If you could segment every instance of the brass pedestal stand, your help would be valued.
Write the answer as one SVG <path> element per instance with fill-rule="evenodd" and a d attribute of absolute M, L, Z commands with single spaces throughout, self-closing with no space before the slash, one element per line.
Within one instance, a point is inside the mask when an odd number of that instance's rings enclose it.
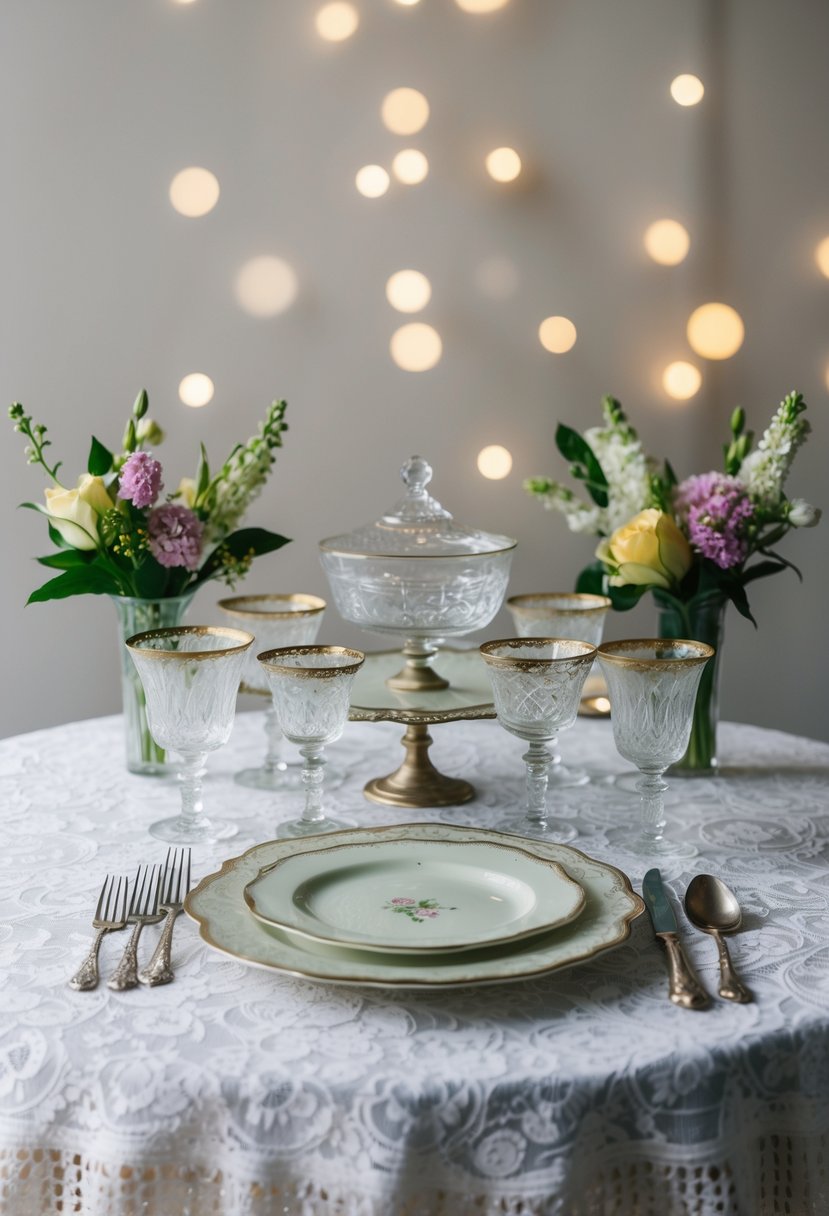
<path fill-rule="evenodd" d="M 407 754 L 399 768 L 389 775 L 372 779 L 363 789 L 369 801 L 402 808 L 420 808 L 459 805 L 475 797 L 474 787 L 467 781 L 445 776 L 433 764 L 428 754 L 432 740 L 428 727 L 444 722 L 495 718 L 491 689 L 484 665 L 476 649 L 466 651 L 442 649 L 441 667 L 450 682 L 447 688 L 406 693 L 389 687 L 387 681 L 400 667 L 400 651 L 391 651 L 367 655 L 365 663 L 355 681 L 349 718 L 356 721 L 393 721 L 407 726 L 401 742 Z"/>

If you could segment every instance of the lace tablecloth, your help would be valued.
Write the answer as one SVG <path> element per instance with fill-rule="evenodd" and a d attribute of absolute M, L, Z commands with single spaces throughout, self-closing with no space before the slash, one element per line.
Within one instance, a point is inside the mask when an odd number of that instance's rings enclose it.
<path fill-rule="evenodd" d="M 119 718 L 78 723 L 0 743 L 0 1210 L 6 1216 L 77 1212 L 89 1216 L 263 1216 L 272 1212 L 317 1216 L 656 1216 L 764 1216 L 829 1212 L 829 746 L 751 727 L 722 728 L 723 777 L 675 784 L 671 830 L 699 847 L 699 857 L 663 869 L 677 898 L 695 871 L 722 873 L 743 902 L 745 928 L 731 943 L 741 972 L 756 993 L 756 1003 L 739 1007 L 717 1000 L 703 1013 L 678 1010 L 668 1000 L 665 963 L 645 916 L 636 921 L 628 943 L 586 964 L 541 978 L 490 988 L 409 994 L 318 985 L 257 970 L 208 949 L 186 916 L 176 926 L 174 984 L 152 990 L 73 992 L 65 982 L 89 946 L 91 913 L 105 871 L 131 871 L 140 860 L 162 860 L 165 848 L 147 836 L 146 825 L 176 803 L 175 785 L 125 774 Z M 433 756 L 445 772 L 474 779 L 481 797 L 464 807 L 441 812 L 395 812 L 363 801 L 362 783 L 398 765 L 402 727 L 353 723 L 336 749 L 350 772 L 330 801 L 365 824 L 433 818 L 486 826 L 521 799 L 522 745 L 491 721 L 435 726 Z M 261 714 L 244 714 L 228 747 L 211 759 L 207 806 L 240 822 L 240 836 L 197 856 L 197 877 L 274 832 L 274 824 L 296 810 L 296 796 L 242 791 L 230 775 L 262 754 Z M 603 832 L 636 811 L 613 787 L 595 783 L 570 795 L 581 806 L 579 848 L 624 867 L 638 891 L 646 865 L 609 850 Z M 608 774 L 621 770 L 608 722 L 581 720 L 563 740 L 565 758 Z M 716 948 L 679 916 L 685 944 L 709 990 L 716 991 Z M 103 974 L 114 966 L 124 934 L 104 939 Z M 145 958 L 157 930 L 145 931 Z"/>

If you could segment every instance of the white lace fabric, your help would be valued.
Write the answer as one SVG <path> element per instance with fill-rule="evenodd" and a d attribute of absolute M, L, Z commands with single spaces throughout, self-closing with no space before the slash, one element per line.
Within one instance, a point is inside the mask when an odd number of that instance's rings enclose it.
<path fill-rule="evenodd" d="M 643 916 L 625 944 L 591 961 L 536 979 L 487 988 L 407 993 L 316 984 L 247 966 L 204 945 L 193 922 L 181 917 L 174 938 L 175 983 L 151 990 L 74 992 L 66 985 L 91 941 L 91 917 L 103 877 L 165 856 L 146 825 L 177 806 L 175 784 L 126 774 L 119 718 L 73 724 L 0 742 L 0 1212 L 7 1216 L 79 1212 L 86 1216 L 270 1216 L 775 1216 L 823 1216 L 829 1209 L 829 746 L 754 727 L 721 728 L 722 777 L 672 783 L 667 830 L 698 845 L 697 858 L 661 867 L 671 889 L 684 944 L 708 990 L 717 992 L 715 944 L 690 926 L 680 911 L 680 896 L 694 872 L 720 873 L 742 901 L 745 928 L 730 940 L 735 963 L 757 1000 L 742 1007 L 716 999 L 703 1013 L 678 1009 L 668 1001 L 665 961 Z M 480 797 L 460 809 L 402 812 L 366 803 L 361 785 L 399 764 L 402 726 L 352 723 L 330 757 L 350 771 L 329 797 L 330 808 L 365 825 L 431 819 L 486 826 L 522 799 L 522 744 L 490 721 L 434 726 L 433 759 L 444 772 L 474 780 Z M 242 790 L 231 773 L 262 759 L 264 733 L 260 713 L 239 716 L 229 745 L 210 759 L 205 808 L 241 824 L 238 838 L 194 853 L 195 877 L 217 870 L 222 860 L 274 835 L 276 822 L 296 815 L 298 795 Z M 604 833 L 637 812 L 636 799 L 594 782 L 565 796 L 579 814 L 577 848 L 622 866 L 638 891 L 647 863 L 612 851 Z M 614 752 L 609 722 L 580 720 L 561 740 L 564 761 L 609 774 L 627 768 Z M 103 940 L 102 978 L 113 970 L 126 936 Z M 150 926 L 141 944 L 147 959 L 158 930 Z"/>

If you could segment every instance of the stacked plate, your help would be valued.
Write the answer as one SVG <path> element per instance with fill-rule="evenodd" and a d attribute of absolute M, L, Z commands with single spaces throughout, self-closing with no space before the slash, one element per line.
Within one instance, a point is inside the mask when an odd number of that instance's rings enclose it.
<path fill-rule="evenodd" d="M 319 837 L 267 842 L 224 864 L 220 872 L 206 877 L 188 896 L 185 906 L 208 945 L 251 964 L 319 981 L 384 987 L 437 988 L 497 983 L 526 978 L 580 962 L 624 942 L 643 906 L 624 873 L 573 848 L 484 830 L 435 822 L 343 831 Z"/>

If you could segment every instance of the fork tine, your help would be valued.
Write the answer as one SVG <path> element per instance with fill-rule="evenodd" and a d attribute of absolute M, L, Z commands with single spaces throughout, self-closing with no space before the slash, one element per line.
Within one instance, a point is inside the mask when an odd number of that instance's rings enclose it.
<path fill-rule="evenodd" d="M 128 903 L 129 881 L 126 876 L 119 876 L 118 881 L 115 898 L 115 919 L 119 921 L 125 921 L 128 913 Z"/>
<path fill-rule="evenodd" d="M 143 894 L 146 883 L 149 867 L 144 864 L 140 864 L 137 869 L 136 876 L 134 882 L 132 896 L 129 907 L 129 914 L 132 915 L 138 911 L 140 906 L 140 902 L 143 898 Z"/>
<path fill-rule="evenodd" d="M 171 845 L 168 849 L 164 864 L 162 883 L 161 897 L 164 902 L 169 901 L 171 894 L 172 881 L 174 876 L 175 856 L 177 852 Z"/>
<path fill-rule="evenodd" d="M 187 848 L 186 853 L 186 876 L 182 895 L 184 896 L 189 892 L 191 881 L 191 852 L 190 848 Z"/>
<path fill-rule="evenodd" d="M 145 897 L 141 911 L 141 915 L 155 915 L 158 910 L 161 883 L 165 868 L 160 864 L 155 864 L 148 876 Z"/>
<path fill-rule="evenodd" d="M 104 880 L 99 897 L 94 916 L 95 921 L 101 919 L 105 907 L 106 909 L 105 917 L 108 917 L 109 903 L 109 898 L 111 894 L 113 881 L 113 875 L 107 875 Z"/>

